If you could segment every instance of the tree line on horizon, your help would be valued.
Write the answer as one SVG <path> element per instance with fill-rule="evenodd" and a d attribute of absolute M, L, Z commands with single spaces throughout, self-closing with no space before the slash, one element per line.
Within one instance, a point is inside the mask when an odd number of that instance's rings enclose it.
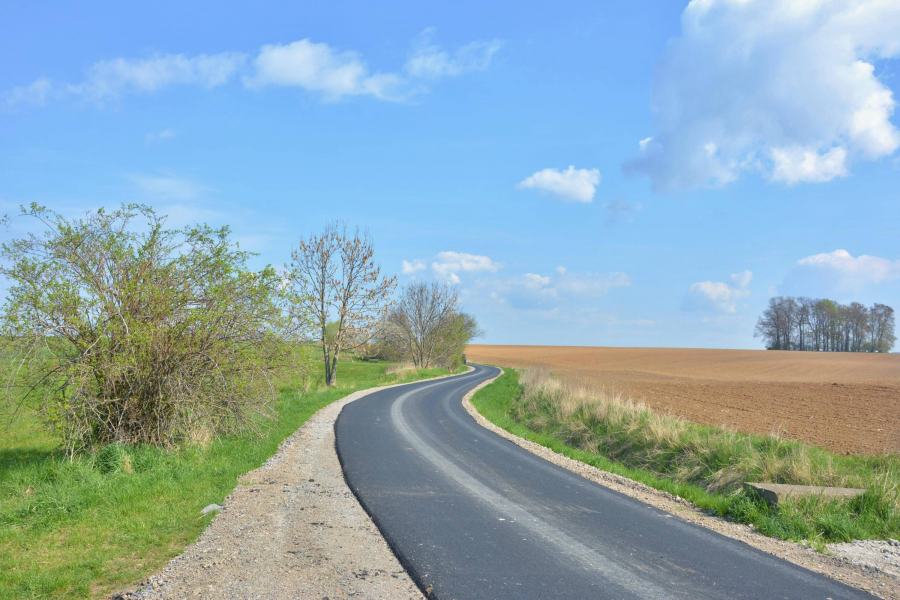
<path fill-rule="evenodd" d="M 757 321 L 754 336 L 763 338 L 767 349 L 774 350 L 818 351 L 831 352 L 889 352 L 896 342 L 894 309 L 884 304 L 876 303 L 869 307 L 857 302 L 843 304 L 827 299 L 818 299 L 803 297 L 778 296 L 770 299 L 769 304 Z"/>

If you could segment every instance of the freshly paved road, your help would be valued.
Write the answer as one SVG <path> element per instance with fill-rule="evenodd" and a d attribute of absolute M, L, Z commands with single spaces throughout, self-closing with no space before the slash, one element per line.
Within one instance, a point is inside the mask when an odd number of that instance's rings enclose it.
<path fill-rule="evenodd" d="M 478 425 L 460 404 L 465 392 L 498 372 L 492 367 L 476 367 L 473 373 L 386 390 L 345 406 L 336 424 L 337 449 L 348 483 L 420 587 L 438 599 L 671 598 L 840 599 L 873 597 L 610 490 L 542 459 Z"/>

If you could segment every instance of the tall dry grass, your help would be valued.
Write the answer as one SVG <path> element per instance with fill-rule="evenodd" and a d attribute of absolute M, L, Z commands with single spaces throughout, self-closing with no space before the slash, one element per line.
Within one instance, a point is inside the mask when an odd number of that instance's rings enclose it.
<path fill-rule="evenodd" d="M 411 363 L 398 363 L 388 367 L 384 372 L 388 375 L 394 375 L 396 379 L 402 379 L 409 375 L 417 373 L 417 368 Z"/>
<path fill-rule="evenodd" d="M 879 478 L 867 477 L 856 469 L 840 469 L 835 461 L 835 456 L 817 447 L 773 435 L 762 436 L 743 433 L 726 428 L 705 426 L 658 412 L 617 392 L 555 376 L 546 367 L 525 368 L 520 378 L 522 394 L 512 407 L 512 417 L 537 431 L 550 432 L 568 444 L 590 452 L 600 453 L 629 466 L 649 470 L 681 482 L 696 484 L 712 492 L 727 492 L 739 489 L 742 483 L 747 480 L 808 485 L 870 487 L 876 479 L 891 488 L 896 498 L 896 474 L 882 473 Z"/>

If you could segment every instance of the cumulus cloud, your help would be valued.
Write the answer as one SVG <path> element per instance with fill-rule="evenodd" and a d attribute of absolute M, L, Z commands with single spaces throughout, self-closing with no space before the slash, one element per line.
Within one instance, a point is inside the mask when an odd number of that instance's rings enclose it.
<path fill-rule="evenodd" d="M 421 260 L 415 259 L 411 261 L 402 260 L 402 264 L 401 273 L 405 275 L 410 275 L 423 270 L 427 268 L 426 264 Z"/>
<path fill-rule="evenodd" d="M 758 172 L 768 179 L 790 185 L 805 182 L 823 182 L 847 175 L 850 162 L 890 156 L 900 145 L 900 132 L 890 120 L 897 104 L 892 93 L 875 74 L 874 62 L 900 56 L 900 3 L 886 0 L 827 1 L 823 0 L 692 0 L 682 14 L 681 35 L 668 45 L 654 80 L 653 105 L 656 114 L 654 135 L 641 141 L 639 156 L 625 165 L 625 171 L 649 175 L 656 191 L 672 191 L 728 184 L 747 171 Z"/>
<path fill-rule="evenodd" d="M 533 174 L 518 184 L 516 189 L 535 189 L 552 195 L 562 200 L 586 203 L 592 202 L 598 185 L 602 179 L 598 169 L 576 169 L 570 165 L 566 170 L 562 171 L 551 168 L 544 169 Z"/>
<path fill-rule="evenodd" d="M 462 46 L 451 53 L 432 42 L 435 32 L 435 28 L 427 28 L 419 37 L 404 67 L 406 72 L 415 77 L 427 79 L 437 79 L 448 76 L 456 76 L 475 71 L 482 71 L 488 69 L 494 56 L 502 47 L 502 41 L 497 39 L 489 41 L 475 41 Z"/>
<path fill-rule="evenodd" d="M 689 310 L 712 311 L 726 313 L 735 313 L 737 309 L 737 304 L 740 299 L 750 295 L 749 285 L 752 278 L 752 271 L 747 270 L 730 276 L 730 283 L 706 281 L 695 283 L 690 287 L 683 303 L 683 309 Z"/>
<path fill-rule="evenodd" d="M 333 50 L 328 44 L 313 42 L 306 39 L 283 45 L 264 45 L 253 63 L 255 73 L 244 81 L 250 87 L 260 87 L 271 85 L 300 87 L 308 91 L 321 93 L 327 100 L 338 100 L 345 96 L 370 95 L 383 100 L 401 100 L 404 96 L 403 83 L 399 75 L 390 73 L 372 73 L 357 52 Z"/>
<path fill-rule="evenodd" d="M 792 293 L 796 292 L 806 295 L 827 295 L 835 293 L 855 293 L 870 285 L 875 285 L 900 280 L 900 260 L 893 260 L 876 256 L 862 255 L 855 257 L 843 248 L 831 252 L 812 255 L 799 260 L 796 267 L 789 273 L 779 290 Z"/>
<path fill-rule="evenodd" d="M 449 52 L 431 42 L 435 30 L 431 28 L 426 30 L 416 43 L 403 71 L 385 72 L 370 69 L 360 53 L 334 48 L 327 44 L 304 39 L 285 44 L 270 44 L 262 46 L 254 58 L 240 52 L 225 52 L 209 55 L 159 54 L 140 59 L 118 58 L 100 61 L 89 67 L 83 81 L 76 84 L 55 83 L 46 78 L 40 78 L 28 85 L 13 88 L 2 95 L 2 107 L 11 108 L 24 104 L 41 105 L 52 97 L 76 96 L 100 105 L 129 93 L 152 93 L 177 84 L 215 88 L 231 81 L 241 74 L 245 87 L 258 88 L 275 86 L 300 88 L 318 95 L 325 101 L 336 101 L 346 97 L 367 95 L 382 100 L 403 102 L 429 90 L 426 81 L 487 69 L 501 45 L 500 40 L 471 42 Z"/>
<path fill-rule="evenodd" d="M 431 266 L 436 275 L 445 279 L 452 283 L 457 283 L 461 282 L 459 273 L 496 272 L 503 266 L 486 256 L 450 251 L 445 251 L 437 254 Z"/>

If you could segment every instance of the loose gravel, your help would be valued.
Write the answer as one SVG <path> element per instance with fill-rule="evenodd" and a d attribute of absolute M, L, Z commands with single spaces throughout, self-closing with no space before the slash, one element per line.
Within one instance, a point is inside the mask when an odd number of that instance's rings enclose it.
<path fill-rule="evenodd" d="M 892 540 L 887 541 L 867 540 L 861 540 L 848 543 L 838 543 L 828 545 L 828 550 L 833 554 L 865 569 L 885 572 L 900 579 L 900 541 Z"/>
<path fill-rule="evenodd" d="M 879 598 L 900 600 L 900 543 L 868 541 L 855 542 L 851 544 L 833 544 L 828 546 L 829 554 L 820 553 L 810 546 L 775 539 L 757 533 L 752 526 L 735 523 L 700 509 L 686 500 L 635 481 L 569 458 L 532 441 L 514 435 L 484 418 L 471 403 L 471 399 L 478 390 L 492 383 L 491 379 L 474 388 L 463 399 L 463 406 L 479 424 L 538 456 L 604 486 L 668 512 L 673 515 L 748 544 L 764 552 L 781 558 L 854 587 L 868 591 Z"/>
<path fill-rule="evenodd" d="M 194 545 L 132 591 L 122 592 L 113 597 L 122 600 L 204 599 L 318 599 L 356 598 L 397 600 L 424 600 L 423 596 L 390 549 L 345 482 L 335 448 L 334 424 L 344 405 L 388 386 L 356 392 L 319 410 L 303 426 L 283 442 L 277 453 L 258 469 L 242 476 L 239 484 L 224 501 L 218 514 Z"/>

